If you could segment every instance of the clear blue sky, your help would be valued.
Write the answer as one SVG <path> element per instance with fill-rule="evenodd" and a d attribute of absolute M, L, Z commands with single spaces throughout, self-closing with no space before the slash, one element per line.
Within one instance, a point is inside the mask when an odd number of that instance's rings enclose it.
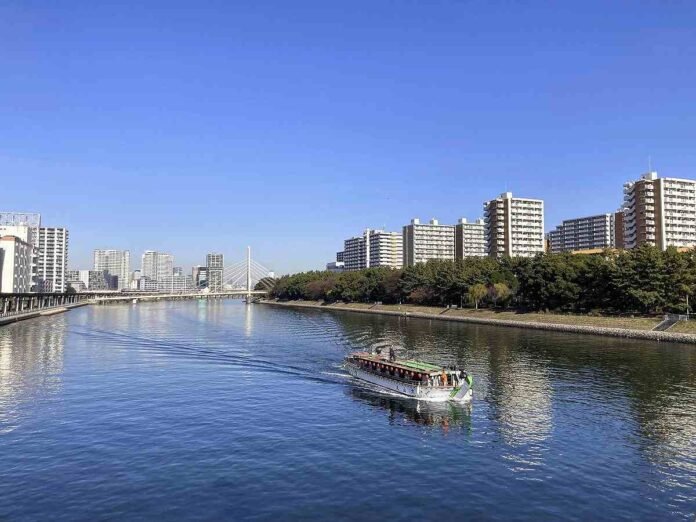
<path fill-rule="evenodd" d="M 483 201 L 507 189 L 518 195 L 546 199 L 546 229 L 563 219 L 614 210 L 622 199 L 622 184 L 647 170 L 648 155 L 661 175 L 696 178 L 696 4 L 689 2 L 511 2 L 378 1 L 170 2 L 0 2 L 0 209 L 41 212 L 45 224 L 70 227 L 72 268 L 89 267 L 92 248 L 130 248 L 137 267 L 142 249 L 170 251 L 181 265 L 203 263 L 206 251 L 219 251 L 241 260 L 245 245 L 253 245 L 255 258 L 281 272 L 323 267 L 342 246 L 342 240 L 370 226 L 398 230 L 414 216 L 447 222 L 480 216 Z"/>

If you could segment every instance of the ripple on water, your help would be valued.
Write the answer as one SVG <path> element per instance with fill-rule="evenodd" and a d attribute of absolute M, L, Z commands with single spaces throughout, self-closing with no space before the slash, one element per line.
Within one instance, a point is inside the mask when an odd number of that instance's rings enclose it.
<path fill-rule="evenodd" d="M 391 317 L 201 301 L 81 308 L 70 313 L 0 328 L 0 517 L 15 520 L 121 518 L 294 519 L 427 519 L 460 517 L 484 519 L 660 519 L 691 520 L 696 509 L 696 350 L 688 347 Z M 400 355 L 466 367 L 475 377 L 475 398 L 471 405 L 422 403 L 365 387 L 344 373 L 340 365 L 347 351 L 396 347 Z"/>

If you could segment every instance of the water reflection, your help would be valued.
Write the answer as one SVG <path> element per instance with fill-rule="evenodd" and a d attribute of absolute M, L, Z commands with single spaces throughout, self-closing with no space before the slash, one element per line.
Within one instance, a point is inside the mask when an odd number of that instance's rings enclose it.
<path fill-rule="evenodd" d="M 0 328 L 0 434 L 12 431 L 17 425 L 21 409 L 21 404 L 36 397 L 57 393 L 60 389 L 64 358 L 66 319 L 63 313 L 52 317 L 26 321 Z"/>
<path fill-rule="evenodd" d="M 390 424 L 413 424 L 441 429 L 446 432 L 455 429 L 469 434 L 471 430 L 471 403 L 461 404 L 449 402 L 442 403 L 421 401 L 389 394 L 363 387 L 357 383 L 348 388 L 348 392 L 353 399 L 368 404 L 376 409 L 381 410 L 387 415 Z"/>
<path fill-rule="evenodd" d="M 245 323 L 245 335 L 247 338 L 251 338 L 253 334 L 253 320 L 254 306 L 250 304 L 245 304 L 244 306 L 245 320 L 244 325 Z"/>
<path fill-rule="evenodd" d="M 503 457 L 509 462 L 511 471 L 528 471 L 544 465 L 557 423 L 556 410 L 563 412 L 565 423 L 570 422 L 589 433 L 600 429 L 603 422 L 617 423 L 622 427 L 606 432 L 622 438 L 627 446 L 637 445 L 645 458 L 660 470 L 656 488 L 673 489 L 676 481 L 688 497 L 696 488 L 696 349 L 689 346 L 669 345 L 507 328 L 496 328 L 409 318 L 336 313 L 336 320 L 350 341 L 349 349 L 370 349 L 392 345 L 400 347 L 400 356 L 413 357 L 441 364 L 457 364 L 465 367 L 474 374 L 475 404 L 485 403 L 487 413 L 504 444 Z M 624 429 L 632 425 L 636 426 L 637 434 Z"/>

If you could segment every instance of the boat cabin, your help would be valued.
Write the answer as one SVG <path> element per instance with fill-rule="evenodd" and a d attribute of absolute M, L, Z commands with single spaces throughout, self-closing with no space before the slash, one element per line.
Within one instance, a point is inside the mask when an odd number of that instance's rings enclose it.
<path fill-rule="evenodd" d="M 413 384 L 419 384 L 423 386 L 455 387 L 465 383 L 459 370 L 453 370 L 420 361 L 408 360 L 390 360 L 386 357 L 365 352 L 357 352 L 349 355 L 348 360 L 351 363 L 368 372 L 385 377 Z"/>

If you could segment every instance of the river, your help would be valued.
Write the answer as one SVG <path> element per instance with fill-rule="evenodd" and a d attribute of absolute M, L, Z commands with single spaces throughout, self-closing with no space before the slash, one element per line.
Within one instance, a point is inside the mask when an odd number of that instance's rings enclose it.
<path fill-rule="evenodd" d="M 0 520 L 198 519 L 203 520 L 467 520 L 693 520 L 696 512 L 696 347 L 406 318 L 242 304 L 238 301 L 188 301 L 85 307 L 63 314 L 0 327 Z M 474 376 L 475 397 L 471 406 L 434 405 L 383 394 L 349 379 L 340 365 L 348 351 L 398 346 L 398 354 L 439 363 L 464 365 Z"/>

